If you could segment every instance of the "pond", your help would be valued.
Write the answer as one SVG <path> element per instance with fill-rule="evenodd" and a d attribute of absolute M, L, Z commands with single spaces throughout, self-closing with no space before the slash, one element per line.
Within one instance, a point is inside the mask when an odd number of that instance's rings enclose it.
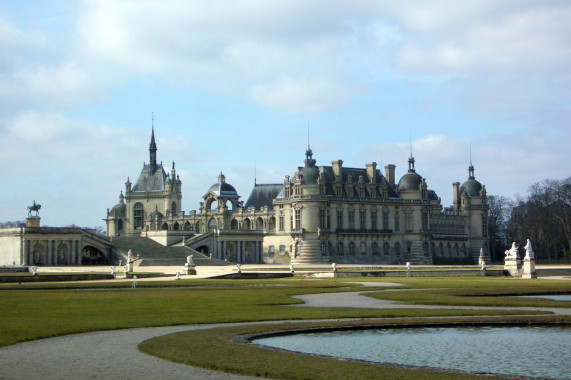
<path fill-rule="evenodd" d="M 541 295 L 535 295 L 521 296 L 519 297 L 532 298 L 541 298 L 553 300 L 558 301 L 571 301 L 571 295 L 563 294 L 565 295 L 549 294 L 543 294 Z"/>
<path fill-rule="evenodd" d="M 569 358 L 571 343 L 571 327 L 521 326 L 505 327 L 445 327 L 393 328 L 366 330 L 351 330 L 290 335 L 256 339 L 255 343 L 277 348 L 306 353 L 369 361 L 373 362 L 460 370 L 475 373 L 492 373 L 512 375 L 571 379 L 571 362 Z"/>

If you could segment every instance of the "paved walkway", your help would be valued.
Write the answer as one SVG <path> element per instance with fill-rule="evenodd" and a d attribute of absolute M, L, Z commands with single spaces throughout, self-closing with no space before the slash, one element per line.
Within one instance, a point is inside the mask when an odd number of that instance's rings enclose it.
<path fill-rule="evenodd" d="M 112 378 L 146 380 L 163 378 L 171 380 L 183 379 L 230 380 L 237 379 L 257 379 L 252 377 L 234 375 L 188 366 L 167 361 L 139 352 L 137 348 L 138 344 L 150 338 L 178 332 L 219 327 L 223 324 L 195 325 L 117 330 L 71 335 L 17 344 L 0 349 L 0 379 L 29 379 L 38 377 L 47 380 L 107 379 Z M 558 314 L 571 315 L 571 309 L 517 308 L 454 307 L 396 304 L 391 301 L 383 301 L 360 295 L 363 292 L 346 292 L 296 296 L 306 302 L 302 307 L 346 307 L 369 308 L 423 308 L 427 309 L 442 308 L 533 310 L 541 310 L 552 311 Z M 368 285 L 394 287 L 399 285 L 392 283 L 364 283 Z M 289 322 L 275 321 L 281 324 Z M 224 324 L 226 326 L 239 324 Z"/>

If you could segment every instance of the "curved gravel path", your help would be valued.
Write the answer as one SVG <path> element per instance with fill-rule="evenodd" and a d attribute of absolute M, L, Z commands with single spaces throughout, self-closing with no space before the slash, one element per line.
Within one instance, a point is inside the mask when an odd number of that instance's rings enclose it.
<path fill-rule="evenodd" d="M 137 379 L 142 380 L 153 379 L 184 379 L 241 380 L 257 378 L 223 373 L 166 361 L 140 352 L 137 348 L 138 344 L 151 338 L 177 332 L 223 326 L 214 324 L 210 325 L 194 325 L 131 329 L 78 334 L 27 342 L 5 347 L 0 349 L 0 379 L 31 379 L 38 378 L 45 380 L 112 379 Z"/>
<path fill-rule="evenodd" d="M 78 334 L 27 342 L 0 348 L 0 379 L 29 379 L 38 377 L 44 380 L 108 379 L 113 378 L 143 380 L 165 378 L 170 380 L 181 379 L 209 379 L 213 380 L 244 379 L 260 379 L 254 377 L 242 376 L 207 370 L 167 361 L 139 352 L 137 348 L 138 344 L 150 338 L 178 332 L 245 324 L 245 323 L 231 324 L 190 325 L 163 327 L 129 329 Z M 455 307 L 396 304 L 392 301 L 383 301 L 361 295 L 362 292 L 329 293 L 294 296 L 306 302 L 302 307 L 344 307 L 367 308 L 423 308 L 427 309 L 442 308 L 529 310 L 551 311 L 557 314 L 571 315 L 571 309 Z M 286 321 L 276 321 L 272 323 L 289 323 Z"/>

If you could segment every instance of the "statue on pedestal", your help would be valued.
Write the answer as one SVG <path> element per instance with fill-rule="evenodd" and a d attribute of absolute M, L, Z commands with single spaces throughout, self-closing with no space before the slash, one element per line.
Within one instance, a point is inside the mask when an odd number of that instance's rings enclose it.
<path fill-rule="evenodd" d="M 531 244 L 530 239 L 527 239 L 527 243 L 525 247 L 526 253 L 524 259 L 533 260 L 534 260 L 534 252 Z"/>

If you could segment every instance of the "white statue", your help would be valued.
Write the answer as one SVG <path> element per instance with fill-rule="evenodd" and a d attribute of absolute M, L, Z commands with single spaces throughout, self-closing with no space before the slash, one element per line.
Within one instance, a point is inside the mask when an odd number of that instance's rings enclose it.
<path fill-rule="evenodd" d="M 39 269 L 35 266 L 32 267 L 33 275 L 33 276 L 37 276 L 38 274 L 37 270 Z"/>
<path fill-rule="evenodd" d="M 242 273 L 241 272 L 241 264 L 237 263 L 239 264 L 236 264 L 237 269 L 236 269 L 238 274 Z"/>
<path fill-rule="evenodd" d="M 534 260 L 534 252 L 531 244 L 530 239 L 527 239 L 527 243 L 525 247 L 526 253 L 524 260 L 525 259 Z"/>
<path fill-rule="evenodd" d="M 510 250 L 505 251 L 506 255 L 506 258 L 518 258 L 518 248 L 515 242 L 513 242 L 511 247 Z"/>
<path fill-rule="evenodd" d="M 115 268 L 116 270 L 115 266 L 111 266 L 111 275 L 115 275 Z"/>
<path fill-rule="evenodd" d="M 336 263 L 332 263 L 332 268 L 333 272 L 336 272 L 337 270 L 337 265 Z"/>
<path fill-rule="evenodd" d="M 406 266 L 407 270 L 411 270 L 411 263 L 410 262 L 406 262 Z"/>
<path fill-rule="evenodd" d="M 187 266 L 191 265 L 195 265 L 193 261 L 193 255 L 189 255 L 188 257 L 187 255 L 187 261 L 185 265 Z"/>
<path fill-rule="evenodd" d="M 176 280 L 180 280 L 180 272 L 176 272 Z"/>
<path fill-rule="evenodd" d="M 133 257 L 132 250 L 130 249 L 128 250 L 127 259 L 127 263 L 129 263 L 133 262 Z"/>
<path fill-rule="evenodd" d="M 482 261 L 481 264 L 481 270 L 485 270 L 486 269 L 486 265 L 485 261 Z"/>
<path fill-rule="evenodd" d="M 484 256 L 484 250 L 482 246 L 480 249 L 480 258 L 482 258 L 483 260 Z"/>
<path fill-rule="evenodd" d="M 135 274 L 133 277 L 133 282 L 131 287 L 132 289 L 136 289 L 137 283 L 137 277 Z"/>
<path fill-rule="evenodd" d="M 290 274 L 291 272 L 293 275 L 294 271 L 294 267 L 293 264 L 290 264 L 290 268 L 289 266 L 290 270 Z"/>

